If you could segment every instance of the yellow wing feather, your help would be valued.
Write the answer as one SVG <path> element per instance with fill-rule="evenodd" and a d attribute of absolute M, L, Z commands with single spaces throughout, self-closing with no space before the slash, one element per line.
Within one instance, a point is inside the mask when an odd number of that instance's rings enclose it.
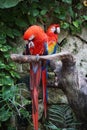
<path fill-rule="evenodd" d="M 56 46 L 56 42 L 52 41 L 49 43 L 48 44 L 48 54 L 50 54 L 54 53 L 55 48 Z"/>

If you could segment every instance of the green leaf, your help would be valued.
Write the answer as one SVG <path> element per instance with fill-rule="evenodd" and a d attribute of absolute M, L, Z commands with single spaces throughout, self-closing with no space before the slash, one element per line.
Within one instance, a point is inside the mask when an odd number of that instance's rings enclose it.
<path fill-rule="evenodd" d="M 9 76 L 4 76 L 4 79 L 3 76 L 0 80 L 0 85 L 5 86 L 3 85 L 10 86 L 14 83 L 13 79 Z"/>
<path fill-rule="evenodd" d="M 76 121 L 73 113 L 70 107 L 71 106 L 65 105 L 53 105 L 49 107 L 48 110 L 48 124 L 46 124 L 46 127 L 53 129 L 58 130 L 58 127 L 55 127 L 56 123 L 57 124 L 60 126 L 62 126 L 62 128 L 65 128 L 65 126 L 68 127 L 67 126 L 71 128 L 72 125 L 72 127 L 76 125 L 72 123 L 76 123 L 74 122 Z M 65 129 L 69 130 L 67 128 Z"/>
<path fill-rule="evenodd" d="M 7 47 L 5 46 L 2 48 L 0 48 L 0 51 L 4 52 L 8 51 Z"/>
<path fill-rule="evenodd" d="M 2 40 L 6 38 L 6 34 L 2 31 L 1 33 L 0 31 L 0 40 Z"/>
<path fill-rule="evenodd" d="M 22 105 L 25 106 L 31 103 L 30 102 L 30 101 L 25 98 L 23 98 L 22 101 Z"/>
<path fill-rule="evenodd" d="M 28 16 L 29 22 L 31 25 L 36 23 L 36 18 L 32 17 L 34 16 L 29 16 L 29 18 Z"/>
<path fill-rule="evenodd" d="M 5 8 L 10 8 L 15 6 L 21 1 L 23 0 L 0 0 L 0 8 L 4 9 Z"/>
<path fill-rule="evenodd" d="M 10 53 L 8 52 L 6 52 L 3 54 L 6 59 L 10 58 Z"/>
<path fill-rule="evenodd" d="M 0 69 L 2 69 L 6 68 L 6 65 L 0 61 Z"/>
<path fill-rule="evenodd" d="M 28 111 L 24 109 L 20 109 L 20 111 L 21 115 L 25 118 L 29 118 L 29 111 Z"/>
<path fill-rule="evenodd" d="M 27 25 L 27 24 L 26 20 L 25 20 L 21 18 L 15 20 L 17 26 L 18 25 L 20 27 L 26 27 Z"/>
<path fill-rule="evenodd" d="M 72 4 L 72 0 L 62 0 L 62 2 L 69 3 L 67 4 Z"/>
<path fill-rule="evenodd" d="M 6 43 L 6 39 L 0 39 L 0 46 L 2 43 L 2 45 Z"/>
<path fill-rule="evenodd" d="M 71 5 L 68 9 L 68 13 L 69 12 L 71 17 L 74 18 L 75 14 L 75 13 L 72 8 Z"/>
<path fill-rule="evenodd" d="M 12 48 L 8 45 L 6 46 L 4 46 L 0 48 L 0 51 L 5 52 L 6 52 Z"/>
<path fill-rule="evenodd" d="M 62 25 L 62 28 L 65 29 L 69 28 L 69 23 L 64 22 Z"/>
<path fill-rule="evenodd" d="M 60 13 L 60 9 L 58 8 L 57 8 L 53 11 L 56 13 Z"/>
<path fill-rule="evenodd" d="M 39 15 L 39 11 L 35 9 L 32 11 L 33 16 L 35 17 Z"/>
<path fill-rule="evenodd" d="M 14 71 L 10 71 L 11 76 L 14 78 L 20 78 L 19 74 L 18 73 Z"/>
<path fill-rule="evenodd" d="M 64 20 L 66 19 L 66 16 L 63 14 L 62 14 L 58 16 L 59 19 Z"/>
<path fill-rule="evenodd" d="M 21 36 L 21 32 L 16 29 L 12 29 L 14 30 L 12 31 L 14 36 Z"/>
<path fill-rule="evenodd" d="M 47 9 L 43 9 L 40 13 L 41 15 L 45 15 L 47 13 Z"/>
<path fill-rule="evenodd" d="M 87 20 L 87 15 L 83 15 L 84 20 Z"/>
<path fill-rule="evenodd" d="M 14 98 L 17 92 L 18 94 L 18 88 L 14 86 L 11 86 L 11 87 L 7 89 L 8 88 L 3 89 L 2 94 L 2 96 L 4 100 L 13 99 L 13 96 Z"/>
<path fill-rule="evenodd" d="M 12 70 L 13 68 L 13 70 L 17 68 L 14 62 L 9 62 L 9 65 L 8 65 Z"/>
<path fill-rule="evenodd" d="M 4 109 L 6 108 L 4 108 L 0 110 L 0 123 L 2 121 L 6 121 L 7 120 L 11 117 L 12 113 L 13 112 L 9 112 L 11 111 Z"/>
<path fill-rule="evenodd" d="M 60 13 L 58 14 L 57 15 L 58 18 L 62 20 L 65 20 L 66 18 L 66 11 L 65 7 L 61 7 L 63 8 L 60 8 Z"/>
<path fill-rule="evenodd" d="M 77 28 L 79 27 L 79 22 L 77 21 L 73 21 L 73 25 Z"/>
<path fill-rule="evenodd" d="M 14 38 L 13 32 L 11 28 L 7 28 L 6 31 L 7 36 L 11 37 L 9 38 Z"/>
<path fill-rule="evenodd" d="M 4 45 L 0 44 L 0 48 L 2 48 L 2 46 Z"/>
<path fill-rule="evenodd" d="M 53 130 L 61 130 L 55 126 L 52 122 L 50 122 L 46 124 L 46 128 L 47 127 Z"/>
<path fill-rule="evenodd" d="M 83 7 L 82 3 L 78 3 L 76 7 L 77 7 L 78 10 L 82 9 Z"/>

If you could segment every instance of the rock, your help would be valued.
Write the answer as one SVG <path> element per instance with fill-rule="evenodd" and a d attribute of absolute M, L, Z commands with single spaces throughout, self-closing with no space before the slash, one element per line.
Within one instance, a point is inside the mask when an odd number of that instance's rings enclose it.
<path fill-rule="evenodd" d="M 74 54 L 74 55 L 78 53 L 82 45 L 82 44 L 81 40 L 74 36 L 68 35 L 66 38 L 66 43 L 61 49 L 61 51 L 67 51 Z"/>
<path fill-rule="evenodd" d="M 81 36 L 80 37 L 87 41 L 87 28 L 83 28 L 82 31 L 82 33 L 77 35 Z"/>
<path fill-rule="evenodd" d="M 61 31 L 59 35 L 58 34 L 59 38 L 58 40 L 59 44 L 65 37 L 66 39 L 68 35 L 68 31 L 62 30 Z"/>
<path fill-rule="evenodd" d="M 64 94 L 62 90 L 57 88 L 48 88 L 48 104 L 53 104 L 64 103 L 68 104 L 68 102 L 67 98 Z"/>
<path fill-rule="evenodd" d="M 87 77 L 87 45 L 83 45 L 84 48 L 81 48 L 77 55 L 76 54 L 77 63 L 76 63 L 78 67 L 79 72 L 83 73 L 84 76 Z"/>
<path fill-rule="evenodd" d="M 87 77 L 87 43 L 86 43 L 79 38 L 80 37 L 84 40 L 87 41 L 87 29 L 83 28 L 82 31 L 82 33 L 81 34 L 77 34 L 79 37 L 78 37 L 74 35 L 75 36 L 71 35 L 70 35 L 65 32 L 64 37 L 62 31 L 61 32 L 59 40 L 62 41 L 65 37 L 66 39 L 66 43 L 63 43 L 65 44 L 61 47 L 61 51 L 67 51 L 72 53 L 76 58 L 76 64 L 78 68 L 78 71 L 82 73 L 83 73 L 83 75 Z"/>

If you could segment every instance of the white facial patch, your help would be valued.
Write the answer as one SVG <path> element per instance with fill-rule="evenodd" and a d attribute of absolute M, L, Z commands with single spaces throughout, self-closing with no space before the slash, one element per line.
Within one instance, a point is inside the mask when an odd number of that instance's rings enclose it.
<path fill-rule="evenodd" d="M 32 35 L 31 36 L 29 39 L 29 41 L 32 41 L 35 37 L 36 36 Z"/>
<path fill-rule="evenodd" d="M 56 28 L 54 27 L 52 27 L 51 30 L 53 33 L 55 32 Z"/>
<path fill-rule="evenodd" d="M 57 33 L 60 33 L 60 27 L 57 27 Z"/>
<path fill-rule="evenodd" d="M 34 47 L 34 44 L 31 40 L 28 44 L 28 47 L 29 49 Z"/>

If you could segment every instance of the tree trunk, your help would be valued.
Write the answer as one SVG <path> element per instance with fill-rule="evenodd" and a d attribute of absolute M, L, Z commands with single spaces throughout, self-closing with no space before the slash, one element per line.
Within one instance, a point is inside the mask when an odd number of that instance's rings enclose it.
<path fill-rule="evenodd" d="M 58 87 L 62 89 L 67 97 L 70 105 L 74 111 L 78 120 L 87 124 L 87 78 L 80 74 L 77 69 L 75 60 L 73 56 L 69 57 L 71 56 L 65 56 L 65 58 L 64 56 L 62 60 L 61 58 L 61 62 L 51 61 L 51 65 L 54 70 L 54 71 L 56 75 L 56 83 L 54 84 L 58 85 L 55 87 Z"/>

